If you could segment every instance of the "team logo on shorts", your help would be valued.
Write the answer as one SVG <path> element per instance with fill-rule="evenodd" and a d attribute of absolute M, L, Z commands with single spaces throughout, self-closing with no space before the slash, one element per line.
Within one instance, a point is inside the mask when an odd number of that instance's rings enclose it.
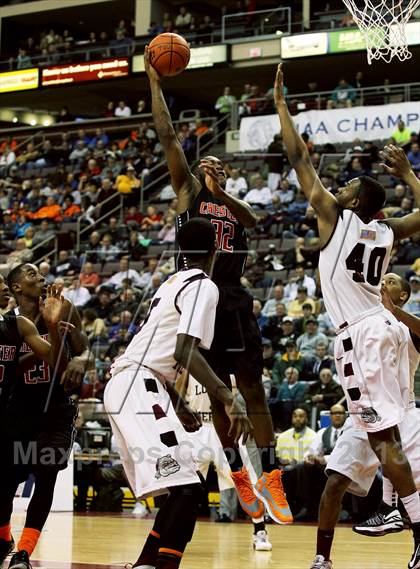
<path fill-rule="evenodd" d="M 378 422 L 382 420 L 381 418 L 374 408 L 371 407 L 362 409 L 361 416 L 362 420 L 366 423 L 374 423 Z"/>
<path fill-rule="evenodd" d="M 155 478 L 158 479 L 162 477 L 167 477 L 179 471 L 181 467 L 177 461 L 168 454 L 158 459 L 156 465 L 156 471 Z"/>

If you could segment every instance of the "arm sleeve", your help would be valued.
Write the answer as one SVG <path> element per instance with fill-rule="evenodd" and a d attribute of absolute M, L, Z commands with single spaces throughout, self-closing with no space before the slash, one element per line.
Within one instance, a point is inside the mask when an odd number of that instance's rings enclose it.
<path fill-rule="evenodd" d="M 216 311 L 219 295 L 217 287 L 210 279 L 206 278 L 194 282 L 187 286 L 181 293 L 178 299 L 178 307 L 181 312 L 180 321 L 178 327 L 177 334 L 186 334 L 200 340 L 200 348 L 209 349 L 213 340 Z"/>

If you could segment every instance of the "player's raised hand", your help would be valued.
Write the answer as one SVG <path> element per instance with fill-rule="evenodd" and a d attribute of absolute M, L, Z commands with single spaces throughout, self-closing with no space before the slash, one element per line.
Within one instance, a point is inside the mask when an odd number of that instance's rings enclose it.
<path fill-rule="evenodd" d="M 392 145 L 386 145 L 381 153 L 381 156 L 384 161 L 381 165 L 385 170 L 389 174 L 399 178 L 403 179 L 411 173 L 412 168 L 410 163 L 405 153 L 402 148 L 396 146 L 391 144 Z M 388 161 L 388 164 L 384 163 Z"/>
<path fill-rule="evenodd" d="M 211 193 L 217 197 L 222 195 L 225 193 L 220 183 L 221 169 L 222 169 L 221 165 L 215 163 L 210 160 L 204 159 L 200 161 L 199 166 L 205 174 L 206 182 L 207 187 Z M 224 171 L 223 173 L 223 179 L 225 179 Z"/>
<path fill-rule="evenodd" d="M 150 61 L 150 53 L 147 45 L 146 44 L 145 49 L 144 56 L 144 60 L 145 70 L 151 82 L 154 81 L 159 82 L 160 80 L 160 76 L 156 70 L 155 70 Z"/>
<path fill-rule="evenodd" d="M 248 439 L 253 437 L 253 426 L 247 415 L 246 409 L 244 404 L 238 400 L 236 396 L 235 396 L 231 405 L 226 405 L 225 409 L 231 424 L 229 432 L 229 436 L 234 438 L 236 444 L 238 444 L 242 435 L 242 443 L 245 445 Z"/>
<path fill-rule="evenodd" d="M 58 286 L 53 284 L 47 287 L 47 294 L 44 302 L 41 298 L 40 305 L 40 311 L 46 323 L 53 324 L 58 324 L 62 318 L 62 313 L 65 300 L 62 294 L 62 286 Z"/>
<path fill-rule="evenodd" d="M 284 93 L 284 78 L 282 68 L 282 63 L 280 63 L 277 68 L 277 71 L 274 86 L 274 97 L 275 105 L 277 106 L 285 100 Z"/>

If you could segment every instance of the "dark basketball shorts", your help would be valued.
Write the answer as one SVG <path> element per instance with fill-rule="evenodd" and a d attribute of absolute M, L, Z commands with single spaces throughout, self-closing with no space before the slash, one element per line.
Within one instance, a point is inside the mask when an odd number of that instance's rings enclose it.
<path fill-rule="evenodd" d="M 21 473 L 20 479 L 25 479 L 29 473 L 36 474 L 39 469 L 53 469 L 58 471 L 66 469 L 72 449 L 76 433 L 74 425 L 77 414 L 77 408 L 73 405 L 56 406 L 53 411 L 36 417 L 26 416 L 18 422 L 12 419 L 5 428 L 6 465 Z"/>
<path fill-rule="evenodd" d="M 253 299 L 243 287 L 219 287 L 219 301 L 216 312 L 215 331 L 213 342 L 210 350 L 203 350 L 203 355 L 217 375 L 237 374 L 249 381 L 260 381 L 263 370 L 262 343 L 260 330 L 253 312 Z"/>

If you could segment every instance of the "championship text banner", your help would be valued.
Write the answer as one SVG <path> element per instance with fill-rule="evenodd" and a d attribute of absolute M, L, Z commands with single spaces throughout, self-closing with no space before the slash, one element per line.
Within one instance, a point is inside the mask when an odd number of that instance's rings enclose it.
<path fill-rule="evenodd" d="M 313 110 L 300 113 L 293 117 L 299 133 L 307 132 L 313 142 L 317 144 L 350 142 L 356 138 L 368 140 L 388 139 L 397 128 L 398 119 L 402 119 L 410 130 L 416 132 L 420 131 L 420 101 L 394 104 L 317 111 Z M 280 126 L 278 114 L 243 118 L 240 127 L 240 151 L 265 150 L 272 141 L 274 135 L 280 132 Z"/>
<path fill-rule="evenodd" d="M 37 68 L 31 68 L 33 69 L 28 69 L 9 72 L 4 73 L 0 73 L 0 93 L 12 92 L 39 88 L 39 73 Z"/>
<path fill-rule="evenodd" d="M 66 85 L 80 82 L 105 80 L 128 76 L 129 72 L 129 58 L 116 58 L 106 60 L 82 63 L 73 65 L 69 64 L 51 67 L 46 68 L 42 70 L 42 78 L 41 82 L 42 86 L 55 86 Z"/>

